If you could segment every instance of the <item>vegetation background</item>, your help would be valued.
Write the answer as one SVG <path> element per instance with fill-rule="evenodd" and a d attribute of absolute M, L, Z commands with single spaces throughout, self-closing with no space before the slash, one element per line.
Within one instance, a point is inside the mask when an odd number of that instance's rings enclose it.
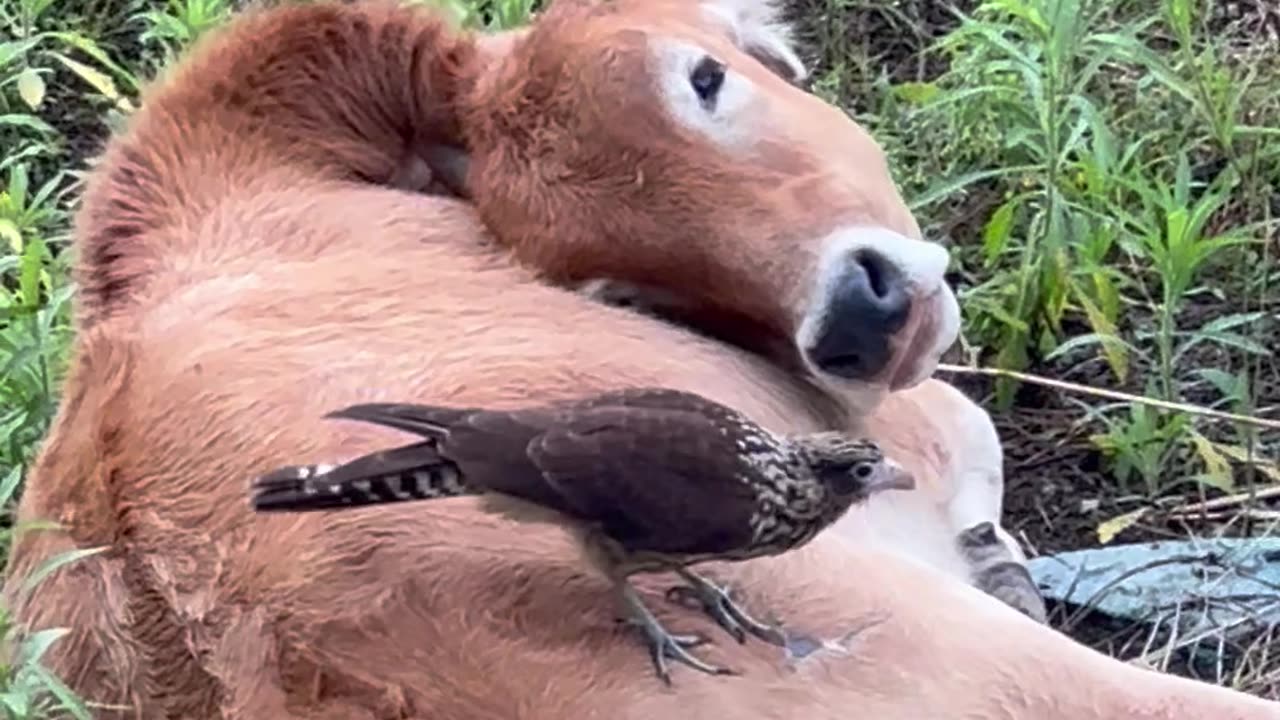
<path fill-rule="evenodd" d="M 951 276 L 964 308 L 964 342 L 950 362 L 1020 372 L 1255 417 L 1277 418 L 1280 411 L 1279 312 L 1280 280 L 1280 3 L 1270 0 L 790 0 L 788 7 L 815 72 L 811 90 L 850 111 L 887 148 L 903 191 L 929 234 L 956 249 Z M 5 507 L 0 553 L 17 529 L 7 516 L 55 408 L 70 335 L 69 226 L 81 180 L 106 136 L 137 107 L 139 88 L 194 40 L 241 9 L 224 0 L 0 0 L 0 502 Z M 1270 534 L 1280 514 L 1266 503 L 1280 494 L 1280 433 L 1273 429 L 985 375 L 944 373 L 994 413 L 1007 449 L 1008 522 L 1032 555 L 1137 539 Z M 18 635 L 0 608 L 0 630 L 13 646 L 0 671 L 0 712 L 7 718 L 89 717 L 91 706 L 76 698 L 38 662 L 63 631 L 54 628 Z M 1206 679 L 1280 698 L 1280 669 L 1265 633 L 1249 644 L 1219 649 Z M 405 0 L 445 6 L 467 25 L 497 29 L 523 24 L 539 0 Z M 1054 623 L 1124 658 L 1142 654 L 1113 630 Z M 55 558 L 29 584 L 85 553 Z M 1205 677 L 1193 662 L 1169 668 Z"/>

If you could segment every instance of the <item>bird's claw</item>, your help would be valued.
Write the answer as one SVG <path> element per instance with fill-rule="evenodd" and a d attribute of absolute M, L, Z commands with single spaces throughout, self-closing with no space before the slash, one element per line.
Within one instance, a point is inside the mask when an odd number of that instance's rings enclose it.
<path fill-rule="evenodd" d="M 713 665 L 701 660 L 689 653 L 686 649 L 707 643 L 709 639 L 701 635 L 681 635 L 668 632 L 644 606 L 633 593 L 624 591 L 624 597 L 632 612 L 632 617 L 628 619 L 628 623 L 639 627 L 646 639 L 649 646 L 651 659 L 658 677 L 667 685 L 672 685 L 666 659 L 675 660 L 703 672 L 714 675 L 736 675 L 737 673 L 729 668 Z"/>
<path fill-rule="evenodd" d="M 698 635 L 682 635 L 669 633 L 659 626 L 654 626 L 638 623 L 645 635 L 650 648 L 650 655 L 656 673 L 665 684 L 672 685 L 666 659 L 675 660 L 703 672 L 714 675 L 732 675 L 736 673 L 730 669 L 708 663 L 689 653 L 687 649 L 708 642 L 708 638 Z"/>
<path fill-rule="evenodd" d="M 691 599 L 697 601 L 705 612 L 740 643 L 745 643 L 747 632 L 771 644 L 786 647 L 786 637 L 781 629 L 756 620 L 746 613 L 731 599 L 726 591 L 691 571 L 683 570 L 678 572 L 690 584 L 675 586 L 667 590 L 666 597 L 669 601 L 683 602 Z"/>
<path fill-rule="evenodd" d="M 693 605 L 701 609 L 713 618 L 724 629 L 728 632 L 741 644 L 745 643 L 747 634 L 745 629 L 719 601 L 708 601 L 700 591 L 686 584 L 669 588 L 666 593 L 666 599 L 670 602 L 678 603 L 687 607 Z"/>

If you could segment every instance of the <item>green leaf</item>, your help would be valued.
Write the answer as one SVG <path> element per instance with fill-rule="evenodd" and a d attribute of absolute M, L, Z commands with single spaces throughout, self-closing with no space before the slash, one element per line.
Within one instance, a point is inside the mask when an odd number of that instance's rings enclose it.
<path fill-rule="evenodd" d="M 20 211 L 25 210 L 27 206 L 27 196 L 29 185 L 29 177 L 26 167 L 22 165 L 15 165 L 10 170 L 7 192 L 14 207 Z"/>
<path fill-rule="evenodd" d="M 1272 354 L 1271 349 L 1251 339 L 1235 333 L 1227 332 L 1218 332 L 1214 333 L 1202 333 L 1204 338 L 1213 342 L 1235 348 L 1248 353 L 1266 357 Z"/>
<path fill-rule="evenodd" d="M 1109 276 L 1103 272 L 1095 271 L 1090 276 L 1093 282 L 1094 289 L 1098 302 L 1098 309 L 1109 321 L 1114 321 L 1119 316 L 1120 302 L 1120 294 Z"/>
<path fill-rule="evenodd" d="M 1235 134 L 1243 137 L 1262 136 L 1267 137 L 1272 136 L 1280 138 L 1280 126 L 1273 127 L 1239 125 L 1235 127 Z"/>
<path fill-rule="evenodd" d="M 1090 37 L 1091 41 L 1112 48 L 1119 56 L 1141 65 L 1149 71 L 1151 77 L 1182 97 L 1195 107 L 1200 108 L 1199 98 L 1193 88 L 1155 52 L 1134 38 L 1113 33 L 1098 33 Z"/>
<path fill-rule="evenodd" d="M 1231 491 L 1234 487 L 1230 464 L 1216 448 L 1214 443 L 1196 431 L 1190 431 L 1190 439 L 1197 454 L 1205 464 L 1205 471 L 1196 477 L 1199 481 L 1225 491 Z"/>
<path fill-rule="evenodd" d="M 1070 104 L 1076 108 L 1080 114 L 1081 123 L 1089 129 L 1092 141 L 1092 157 L 1096 163 L 1099 173 L 1104 177 L 1109 176 L 1116 162 L 1114 149 L 1115 143 L 1114 138 L 1107 123 L 1102 114 L 1094 104 L 1086 97 L 1081 95 L 1071 97 Z M 1064 153 L 1069 152 L 1071 148 L 1063 148 Z"/>
<path fill-rule="evenodd" d="M 1192 371 L 1211 384 L 1220 394 L 1229 399 L 1238 400 L 1243 397 L 1241 378 L 1223 370 L 1214 368 L 1200 368 Z"/>
<path fill-rule="evenodd" d="M 1111 346 L 1124 350 L 1137 352 L 1135 348 L 1117 335 L 1100 332 L 1094 332 L 1075 336 L 1062 343 L 1044 357 L 1046 361 L 1051 361 L 1077 348 L 1098 344 L 1104 347 Z"/>
<path fill-rule="evenodd" d="M 122 66 L 116 63 L 92 40 L 79 33 L 63 31 L 49 33 L 50 37 L 57 39 L 79 49 L 115 73 L 118 79 L 125 83 L 131 91 L 137 91 L 140 84 L 136 76 Z"/>
<path fill-rule="evenodd" d="M 0 42 L 0 68 L 2 68 L 14 60 L 24 55 L 38 44 L 41 36 L 37 36 L 19 41 L 14 41 Z"/>
<path fill-rule="evenodd" d="M 1017 202 L 1017 197 L 1005 202 L 994 212 L 984 228 L 983 235 L 983 248 L 985 264 L 989 268 L 1006 248 L 1010 237 L 1014 212 Z"/>
<path fill-rule="evenodd" d="M 1175 30 L 1180 38 L 1189 38 L 1191 35 L 1191 10 L 1189 0 L 1169 0 L 1168 7 L 1168 11 L 1171 25 Z"/>
<path fill-rule="evenodd" d="M 7 218 L 0 218 L 0 240 L 4 240 L 15 255 L 19 255 L 22 253 L 23 241 L 23 236 L 14 222 Z"/>
<path fill-rule="evenodd" d="M 1188 154 L 1183 150 L 1178 153 L 1175 169 L 1175 177 L 1173 199 L 1175 203 L 1184 207 L 1188 203 L 1191 181 L 1191 172 Z M 1185 215 L 1185 211 L 1180 208 L 1179 211 Z"/>
<path fill-rule="evenodd" d="M 20 649 L 20 656 L 19 663 L 24 664 L 30 664 L 39 663 L 50 647 L 59 639 L 70 631 L 65 628 L 48 628 L 33 633 L 24 640 Z"/>
<path fill-rule="evenodd" d="M 1135 524 L 1148 513 L 1147 507 L 1142 509 L 1123 514 L 1104 521 L 1097 526 L 1096 531 L 1099 544 L 1105 545 L 1112 541 L 1117 535 Z"/>
<path fill-rule="evenodd" d="M 38 118 L 31 115 L 23 114 L 4 114 L 0 116 L 0 126 L 23 127 L 34 130 L 47 135 L 56 135 L 56 130 L 51 126 Z"/>
<path fill-rule="evenodd" d="M 17 523 L 10 529 L 15 536 L 19 536 L 28 532 L 41 530 L 56 531 L 66 531 L 66 526 L 55 522 L 44 520 L 32 520 L 18 523 Z"/>
<path fill-rule="evenodd" d="M 916 211 L 963 189 L 969 185 L 987 179 L 1001 177 L 1023 173 L 1034 173 L 1041 168 L 1037 165 L 1021 165 L 1008 167 L 984 170 L 967 173 L 941 181 L 923 193 L 914 197 L 909 204 L 911 210 Z"/>
<path fill-rule="evenodd" d="M 51 574 L 62 567 L 78 561 L 84 558 L 104 552 L 108 546 L 101 546 L 92 548 L 69 550 L 50 558 L 37 568 L 24 582 L 21 589 L 21 593 L 24 598 Z"/>
<path fill-rule="evenodd" d="M 88 83 L 104 96 L 113 101 L 117 101 L 121 97 L 111 77 L 102 72 L 59 53 L 52 53 L 53 56 L 69 69 Z"/>
<path fill-rule="evenodd" d="M 1038 8 L 1028 3 L 1017 0 L 991 0 L 978 8 L 976 12 L 987 12 L 997 9 L 1009 14 L 1026 22 L 1041 36 L 1047 35 L 1050 30 L 1049 24 L 1045 20 Z"/>
<path fill-rule="evenodd" d="M 1204 325 L 1201 329 L 1202 332 L 1212 333 L 1224 331 L 1245 324 L 1253 323 L 1260 319 L 1266 317 L 1267 313 L 1259 311 L 1245 313 L 1235 313 L 1217 318 Z"/>
<path fill-rule="evenodd" d="M 1020 371 L 1026 368 L 1028 362 L 1027 349 L 1027 332 L 1014 329 L 1007 328 L 1001 334 L 1001 348 L 996 357 L 997 368 L 1015 371 Z M 998 377 L 995 383 L 997 408 L 1002 411 L 1007 410 L 1011 407 L 1014 399 L 1014 394 L 1021 383 L 1017 379 L 1006 377 Z"/>
<path fill-rule="evenodd" d="M 1112 320 L 1112 316 L 1093 302 L 1077 283 L 1071 282 L 1073 294 L 1085 312 L 1088 321 L 1102 345 L 1104 355 L 1109 365 L 1119 381 L 1124 382 L 1128 376 L 1128 351 L 1137 351 L 1130 345 L 1120 339 L 1117 327 Z M 1095 275 L 1095 280 L 1105 280 L 1105 276 Z"/>
<path fill-rule="evenodd" d="M 913 105 L 924 105 L 937 97 L 940 92 L 938 84 L 930 82 L 904 82 L 891 86 L 893 95 Z"/>
<path fill-rule="evenodd" d="M 15 465 L 10 470 L 8 474 L 0 484 L 0 505 L 8 504 L 11 501 L 22 478 L 22 466 Z"/>
<path fill-rule="evenodd" d="M 37 666 L 33 669 L 39 677 L 41 682 L 45 687 L 59 701 L 59 708 L 68 712 L 77 720 L 93 720 L 92 716 L 84 702 L 77 697 L 73 691 L 69 688 L 57 677 L 42 666 Z"/>
<path fill-rule="evenodd" d="M 38 110 L 44 98 L 46 90 L 45 84 L 38 71 L 34 68 L 28 66 L 19 76 L 17 80 L 17 87 L 20 98 L 33 110 Z"/>
<path fill-rule="evenodd" d="M 1238 461 L 1252 466 L 1275 482 L 1280 483 L 1280 465 L 1266 460 L 1255 455 L 1251 455 L 1246 449 L 1234 445 L 1218 444 L 1217 449 L 1229 457 Z"/>
<path fill-rule="evenodd" d="M 1017 332 L 1024 334 L 1028 333 L 1030 329 L 1029 325 L 1024 321 L 1012 315 L 1003 307 L 995 303 L 988 303 L 983 305 L 982 310 L 999 322 Z"/>
<path fill-rule="evenodd" d="M 0 701 L 11 713 L 10 717 L 17 718 L 28 718 L 33 716 L 30 704 L 30 698 L 27 694 L 19 692 L 7 692 L 0 696 Z"/>
<path fill-rule="evenodd" d="M 26 246 L 23 250 L 19 287 L 25 305 L 30 308 L 36 308 L 39 304 L 39 282 L 42 270 L 45 246 L 44 239 L 35 236 Z"/>

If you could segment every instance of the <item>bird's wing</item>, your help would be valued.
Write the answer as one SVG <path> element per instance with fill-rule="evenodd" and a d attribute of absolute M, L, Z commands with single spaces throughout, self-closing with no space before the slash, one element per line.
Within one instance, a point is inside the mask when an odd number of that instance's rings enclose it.
<path fill-rule="evenodd" d="M 701 395 L 668 387 L 654 386 L 634 386 L 608 390 L 569 402 L 582 407 L 599 408 L 609 406 L 657 409 L 671 409 L 682 408 L 688 410 L 696 409 L 705 414 L 708 410 L 721 407 Z"/>
<path fill-rule="evenodd" d="M 476 410 L 460 416 L 450 425 L 448 435 L 439 444 L 440 454 L 457 464 L 469 488 L 498 492 L 542 505 L 553 510 L 573 514 L 573 508 L 567 505 L 564 498 L 549 485 L 541 471 L 529 457 L 527 450 L 531 442 L 548 428 L 561 420 L 561 414 L 553 408 L 541 407 L 508 411 L 496 410 Z"/>
<path fill-rule="evenodd" d="M 607 407 L 626 408 L 636 408 L 659 411 L 699 413 L 703 422 L 712 421 L 732 425 L 740 423 L 743 419 L 736 410 L 699 394 L 667 387 L 653 386 L 625 387 L 607 391 L 572 402 L 576 407 L 598 409 Z"/>
<path fill-rule="evenodd" d="M 579 515 L 599 522 L 604 531 L 627 547 L 661 552 L 718 553 L 746 545 L 752 538 L 750 519 L 756 504 L 755 495 L 743 480 L 744 466 L 731 439 L 698 413 L 667 409 L 604 407 L 581 409 L 535 438 L 528 448 L 529 456 L 549 483 Z"/>
<path fill-rule="evenodd" d="M 325 417 L 357 420 L 390 427 L 437 440 L 447 434 L 450 426 L 474 411 L 473 409 L 431 405 L 400 403 L 367 403 L 354 405 L 327 413 Z"/>
<path fill-rule="evenodd" d="M 393 461 L 406 465 L 402 472 L 414 470 L 416 457 L 427 465 L 445 460 L 457 466 L 467 487 L 474 491 L 493 490 L 538 503 L 559 511 L 567 510 L 557 494 L 548 490 L 545 480 L 527 456 L 526 449 L 531 439 L 556 418 L 554 412 L 545 408 L 526 410 L 502 411 L 408 403 L 370 403 L 352 406 L 329 413 L 326 417 L 351 419 L 383 425 L 427 437 L 426 442 L 380 455 L 376 453 L 359 458 L 337 468 L 325 478 L 340 473 L 343 479 L 366 479 L 384 463 Z M 432 449 L 439 454 L 430 456 Z"/>

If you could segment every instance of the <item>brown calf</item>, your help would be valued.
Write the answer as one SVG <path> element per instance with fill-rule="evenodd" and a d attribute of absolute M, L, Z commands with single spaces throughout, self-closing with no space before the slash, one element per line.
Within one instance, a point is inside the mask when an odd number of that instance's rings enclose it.
<path fill-rule="evenodd" d="M 956 302 L 941 280 L 945 252 L 923 241 L 892 185 L 877 146 L 847 118 L 786 82 L 800 66 L 762 4 L 745 0 L 619 0 L 598 6 L 564 0 L 527 33 L 490 45 L 445 29 L 427 12 L 376 3 L 290 6 L 248 18 L 208 42 L 148 94 L 129 131 L 113 141 L 89 188 L 77 231 L 82 288 L 75 362 L 57 419 L 30 477 L 19 518 L 61 521 L 68 532 L 29 534 L 13 551 L 7 595 L 52 551 L 103 545 L 109 549 L 55 574 L 13 610 L 24 623 L 73 629 L 48 655 L 49 664 L 91 700 L 128 707 L 99 717 L 254 718 L 829 718 L 1276 718 L 1274 704 L 1125 666 L 1085 649 L 965 585 L 951 542 L 956 529 L 999 514 L 999 447 L 982 412 L 927 374 L 956 333 Z M 880 399 L 865 425 L 925 481 L 912 499 L 870 505 L 799 553 L 712 569 L 758 611 L 815 640 L 788 664 L 771 645 L 718 641 L 700 655 L 744 672 L 736 679 L 677 672 L 672 691 L 657 685 L 630 629 L 615 625 L 606 582 L 585 573 L 566 536 L 553 528 L 518 527 L 479 512 L 470 499 L 333 514 L 257 517 L 247 509 L 248 479 L 278 464 L 340 460 L 398 440 L 393 432 L 318 418 L 334 407 L 384 399 L 507 405 L 639 383 L 700 391 L 780 430 L 854 425 Z M 760 337 L 772 360 L 558 288 L 593 276 L 679 288 L 740 337 Z M 476 205 L 394 189 L 451 146 L 471 159 L 460 181 Z M 671 629 L 713 631 L 708 619 L 653 599 Z"/>

